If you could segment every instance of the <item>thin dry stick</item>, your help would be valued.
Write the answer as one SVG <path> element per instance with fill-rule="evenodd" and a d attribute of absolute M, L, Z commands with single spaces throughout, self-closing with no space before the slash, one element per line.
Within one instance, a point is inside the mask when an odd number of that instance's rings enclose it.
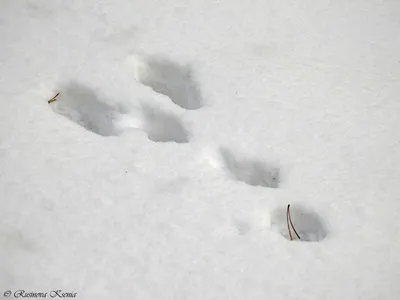
<path fill-rule="evenodd" d="M 294 226 L 291 219 L 290 208 L 290 203 L 287 208 L 287 220 L 289 220 L 291 226 L 295 233 L 299 240 L 300 239 L 301 239 Z M 289 228 L 289 234 L 292 241 L 292 236 Z M 288 229 L 289 227 L 289 222 L 288 224 Z"/>
<path fill-rule="evenodd" d="M 290 240 L 293 240 L 289 224 L 289 216 L 290 210 L 289 212 L 290 205 L 290 203 L 287 208 L 287 213 L 286 215 L 287 219 L 287 223 L 288 229 Z"/>
<path fill-rule="evenodd" d="M 57 96 L 61 93 L 58 92 L 54 97 L 49 100 L 48 99 L 48 104 L 52 103 L 52 102 L 56 101 Z"/>

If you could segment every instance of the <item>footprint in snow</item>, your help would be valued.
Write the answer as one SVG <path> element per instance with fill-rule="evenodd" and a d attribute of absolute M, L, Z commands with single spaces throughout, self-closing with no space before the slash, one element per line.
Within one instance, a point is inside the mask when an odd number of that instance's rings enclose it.
<path fill-rule="evenodd" d="M 188 131 L 178 117 L 172 114 L 164 112 L 160 109 L 154 108 L 147 106 L 143 106 L 144 124 L 144 131 L 147 132 L 149 139 L 155 142 L 165 142 L 188 143 L 189 141 L 189 135 Z"/>
<path fill-rule="evenodd" d="M 100 98 L 95 91 L 88 87 L 76 82 L 73 82 L 60 89 L 60 94 L 57 98 L 57 100 L 50 105 L 53 111 L 65 117 L 92 132 L 102 136 L 115 136 L 121 133 L 119 128 L 114 125 L 114 122 L 120 113 L 119 109 L 109 104 L 107 100 Z"/>
<path fill-rule="evenodd" d="M 225 170 L 231 177 L 237 180 L 245 183 L 252 186 L 260 186 L 274 188 L 279 188 L 279 169 L 276 167 L 267 164 L 260 160 L 256 159 L 240 158 L 234 155 L 231 150 L 225 148 L 221 148 L 220 152 Z"/>
<path fill-rule="evenodd" d="M 184 66 L 170 60 L 158 57 L 151 57 L 147 58 L 136 56 L 133 59 L 133 65 L 136 80 L 144 85 L 148 86 L 158 93 L 167 96 L 177 105 L 185 109 L 192 110 L 199 109 L 202 105 L 203 102 L 201 93 L 197 83 L 194 77 L 193 71 L 190 66 Z"/>
<path fill-rule="evenodd" d="M 318 241 L 322 240 L 326 237 L 328 233 L 326 227 L 324 223 L 321 219 L 316 212 L 299 205 L 294 205 L 290 207 L 290 213 L 293 224 L 296 230 L 300 237 L 301 241 Z M 287 222 L 286 207 L 281 207 L 276 209 L 272 216 L 271 221 L 271 226 L 277 230 L 282 236 L 289 240 L 290 239 L 289 234 Z M 292 236 L 294 233 L 292 230 Z"/>
<path fill-rule="evenodd" d="M 65 117 L 92 132 L 104 136 L 116 136 L 129 129 L 138 129 L 146 132 L 150 140 L 156 142 L 168 142 L 187 143 L 189 140 L 189 134 L 187 129 L 176 115 L 148 106 L 142 106 L 142 118 L 138 117 L 137 113 L 124 111 L 120 108 L 109 104 L 106 100 L 101 98 L 91 89 L 79 83 L 71 83 L 60 90 L 60 94 L 55 102 L 51 103 L 53 111 Z"/>
<path fill-rule="evenodd" d="M 164 142 L 189 143 L 189 132 L 178 116 L 172 113 L 163 111 L 161 109 L 144 104 L 139 110 L 140 114 L 131 112 L 120 116 L 117 122 L 119 128 L 124 130 L 131 129 L 137 129 L 146 133 L 150 141 L 157 142 Z"/>

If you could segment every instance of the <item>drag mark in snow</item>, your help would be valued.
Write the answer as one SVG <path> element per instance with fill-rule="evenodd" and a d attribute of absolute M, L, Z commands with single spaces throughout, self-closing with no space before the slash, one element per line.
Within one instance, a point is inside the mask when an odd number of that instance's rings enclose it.
<path fill-rule="evenodd" d="M 177 105 L 185 109 L 192 110 L 201 108 L 203 102 L 200 90 L 194 76 L 193 71 L 190 66 L 184 66 L 166 59 L 155 57 L 147 58 L 142 58 L 135 56 L 133 59 L 133 65 L 136 80 L 144 85 L 148 86 L 158 93 L 167 96 Z"/>
<path fill-rule="evenodd" d="M 273 166 L 269 166 L 260 160 L 254 159 L 240 159 L 233 154 L 229 149 L 223 148 L 220 151 L 224 166 L 229 175 L 238 180 L 250 185 L 255 186 L 260 186 L 274 188 L 279 188 L 279 169 Z"/>

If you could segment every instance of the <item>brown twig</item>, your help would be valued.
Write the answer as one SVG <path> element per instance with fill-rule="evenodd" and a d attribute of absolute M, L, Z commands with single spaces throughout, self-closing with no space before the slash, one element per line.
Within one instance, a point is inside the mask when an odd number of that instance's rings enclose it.
<path fill-rule="evenodd" d="M 48 104 L 49 104 L 57 100 L 57 98 L 56 100 L 57 96 L 61 93 L 58 92 L 54 97 L 49 100 L 48 99 Z"/>
<path fill-rule="evenodd" d="M 290 240 L 293 240 L 289 224 L 289 216 L 290 210 L 289 212 L 290 203 L 287 207 L 287 211 L 286 215 L 287 225 L 289 234 Z"/>
<path fill-rule="evenodd" d="M 291 219 L 290 208 L 290 203 L 287 208 L 287 223 L 289 234 L 290 240 L 293 240 L 292 234 L 290 228 L 291 225 L 292 228 L 296 235 L 298 239 L 301 239 L 294 226 Z M 289 227 L 289 222 L 290 224 L 290 226 Z"/>

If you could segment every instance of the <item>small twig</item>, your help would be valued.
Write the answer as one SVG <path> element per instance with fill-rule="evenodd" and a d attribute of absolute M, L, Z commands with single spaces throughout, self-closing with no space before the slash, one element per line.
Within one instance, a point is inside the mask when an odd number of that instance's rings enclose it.
<path fill-rule="evenodd" d="M 289 216 L 290 210 L 289 212 L 290 203 L 287 207 L 286 220 L 287 218 L 287 225 L 289 234 L 290 240 L 293 240 L 289 224 Z"/>
<path fill-rule="evenodd" d="M 294 226 L 291 219 L 290 208 L 290 203 L 287 208 L 287 223 L 289 234 L 290 240 L 293 240 L 292 234 L 290 228 L 291 225 L 292 228 L 296 235 L 298 239 L 301 239 Z M 289 222 L 290 224 L 290 226 L 289 227 Z"/>
<path fill-rule="evenodd" d="M 48 99 L 48 104 L 49 104 L 57 100 L 57 98 L 56 100 L 57 96 L 61 93 L 58 92 L 54 97 L 49 100 Z"/>

